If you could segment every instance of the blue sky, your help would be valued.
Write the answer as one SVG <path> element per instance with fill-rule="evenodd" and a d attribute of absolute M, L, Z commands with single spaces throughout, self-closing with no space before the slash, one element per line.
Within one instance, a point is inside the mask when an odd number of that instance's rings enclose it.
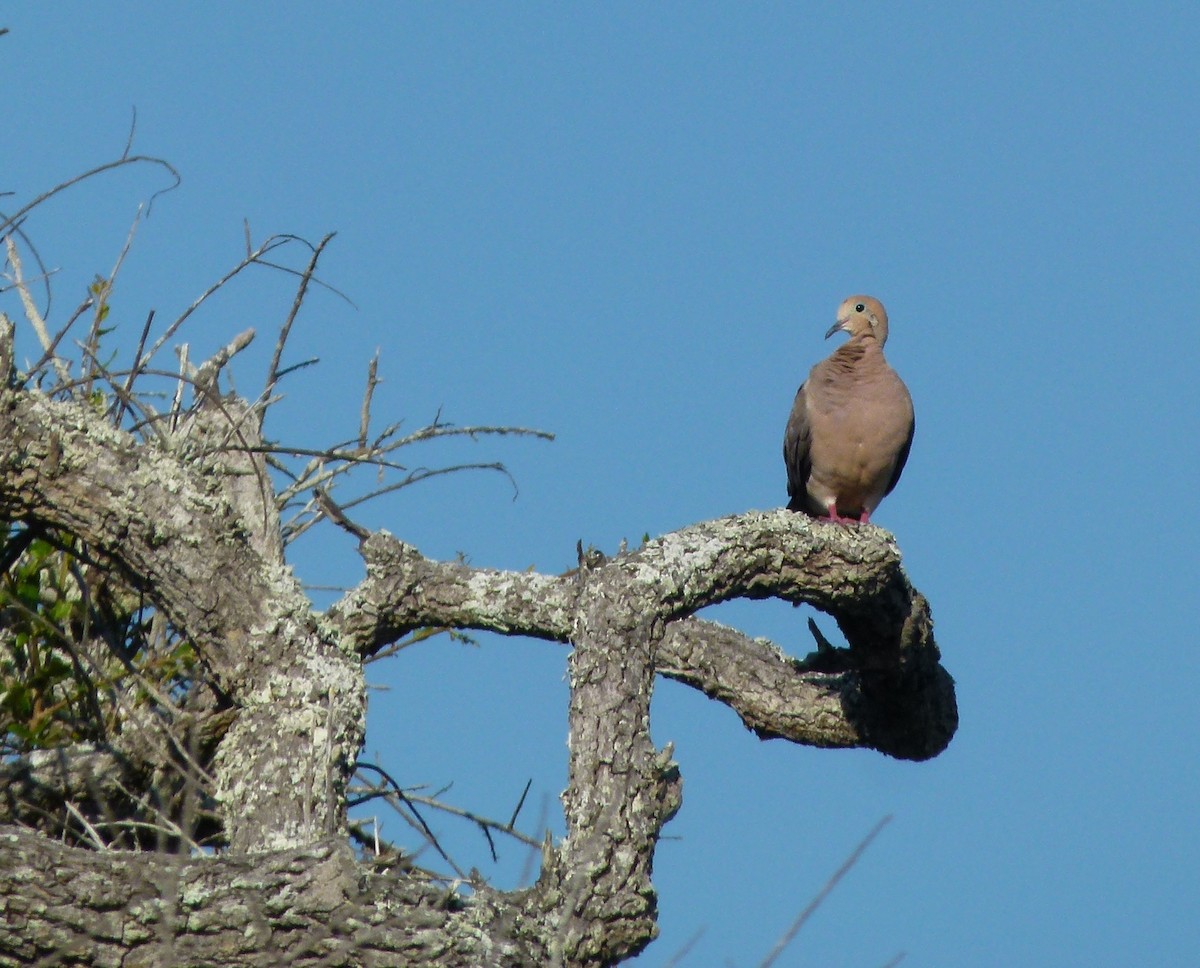
<path fill-rule="evenodd" d="M 912 580 L 931 600 L 945 664 L 957 681 L 962 727 L 947 752 L 925 765 L 756 741 L 728 710 L 672 683 L 660 683 L 652 720 L 656 743 L 674 742 L 684 778 L 684 805 L 656 855 L 663 935 L 637 963 L 662 966 L 702 927 L 705 932 L 682 965 L 754 965 L 879 817 L 895 818 L 779 963 L 877 967 L 903 951 L 909 965 L 1193 965 L 1200 949 L 1200 789 L 1195 638 L 1200 324 L 1200 9 L 1193 4 L 863 4 L 349 5 L 293 4 L 31 4 L 9 11 L 2 46 L 8 136 L 0 188 L 23 200 L 121 152 L 135 106 L 137 150 L 169 159 L 184 178 L 142 224 L 117 286 L 112 316 L 131 342 L 150 308 L 169 321 L 241 256 L 245 218 L 253 235 L 338 233 L 320 274 L 355 304 L 316 291 L 300 315 L 289 358 L 320 355 L 322 364 L 293 376 L 267 430 L 310 447 L 353 435 L 368 357 L 382 349 L 379 421 L 515 424 L 554 431 L 557 441 L 485 440 L 413 452 L 415 465 L 503 459 L 520 489 L 487 472 L 442 478 L 380 500 L 359 515 L 441 558 L 464 552 L 475 564 L 558 572 L 572 566 L 577 538 L 606 550 L 707 518 L 786 502 L 780 440 L 795 387 L 830 346 L 821 338 L 846 294 L 877 294 L 892 318 L 888 355 L 915 397 L 918 430 L 906 474 L 875 519 L 897 535 Z M 480 637 L 478 648 L 435 640 L 375 666 L 368 750 L 406 784 L 447 785 L 454 803 L 505 818 L 530 777 L 529 820 L 561 825 L 557 796 L 565 782 L 565 652 L 554 645 Z M 138 208 L 166 179 L 149 168 L 122 171 L 53 200 L 27 226 L 56 275 L 54 313 L 65 319 L 94 275 L 110 271 Z M 251 324 L 261 336 L 234 371 L 242 390 L 256 394 L 292 284 L 263 270 L 222 291 L 182 335 L 202 357 Z M 351 541 L 328 528 L 292 546 L 295 568 L 311 584 L 351 585 L 362 575 Z M 803 614 L 777 603 L 730 603 L 712 614 L 801 654 L 809 650 Z M 441 817 L 434 825 L 462 863 L 513 885 L 526 858 L 510 844 L 494 866 L 476 832 Z M 385 818 L 384 833 L 413 842 L 398 820 Z"/>

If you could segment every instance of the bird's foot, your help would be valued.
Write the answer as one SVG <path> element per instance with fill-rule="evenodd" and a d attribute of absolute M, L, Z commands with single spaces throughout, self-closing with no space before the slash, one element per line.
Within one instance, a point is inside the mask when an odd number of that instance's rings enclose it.
<path fill-rule="evenodd" d="M 827 508 L 828 518 L 831 523 L 839 524 L 845 526 L 858 523 L 865 524 L 870 524 L 870 515 L 869 511 L 864 510 L 859 517 L 848 516 L 846 517 L 840 516 L 837 512 L 836 505 L 830 504 Z"/>

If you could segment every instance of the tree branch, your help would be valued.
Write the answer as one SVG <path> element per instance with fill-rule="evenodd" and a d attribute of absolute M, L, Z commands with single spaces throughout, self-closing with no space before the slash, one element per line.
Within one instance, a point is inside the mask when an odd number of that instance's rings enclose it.
<path fill-rule="evenodd" d="M 546 950 L 536 935 L 519 931 L 503 897 L 481 885 L 469 902 L 426 878 L 373 872 L 357 864 L 345 840 L 323 841 L 297 849 L 242 857 L 189 858 L 150 852 L 86 851 L 69 848 L 46 837 L 9 827 L 0 829 L 0 866 L 5 884 L 5 917 L 0 920 L 0 951 L 15 964 L 154 964 L 223 966 L 280 965 L 309 968 L 339 964 L 391 966 L 433 964 L 447 968 L 514 968 L 547 963 Z M 47 872 L 71 870 L 71 877 L 47 876 Z"/>
<path fill-rule="evenodd" d="M 686 527 L 614 557 L 580 553 L 580 567 L 560 577 L 432 561 L 386 532 L 359 534 L 368 577 L 320 617 L 280 558 L 258 437 L 242 433 L 246 406 L 213 396 L 210 428 L 185 420 L 173 434 L 139 443 L 86 405 L 53 402 L 36 392 L 0 386 L 0 519 L 40 524 L 77 535 L 146 595 L 197 651 L 232 717 L 211 761 L 231 852 L 220 859 L 73 851 L 27 833 L 0 834 L 0 894 L 9 904 L 0 952 L 40 955 L 39 937 L 91 950 L 127 950 L 140 929 L 158 960 L 221 964 L 221 951 L 250 951 L 264 963 L 315 964 L 332 953 L 384 951 L 380 963 L 611 965 L 641 950 L 656 935 L 656 895 L 649 876 L 660 831 L 681 804 L 681 780 L 670 749 L 656 750 L 649 735 L 650 702 L 657 674 L 670 676 L 730 706 L 755 733 L 821 746 L 863 746 L 918 760 L 943 750 L 958 723 L 952 681 L 941 665 L 926 601 L 907 581 L 892 536 L 874 526 L 837 526 L 785 511 L 749 512 Z M 473 881 L 469 900 L 401 872 L 387 880 L 354 864 L 345 836 L 345 795 L 365 722 L 362 662 L 412 630 L 428 626 L 493 630 L 570 644 L 569 786 L 563 797 L 568 837 L 543 848 L 543 873 L 532 889 L 502 896 Z M 705 606 L 739 597 L 808 603 L 835 616 L 848 645 L 801 659 L 692 615 Z M 97 841 L 107 828 L 66 796 L 62 804 Z M 34 872 L 66 869 L 75 876 L 46 879 Z M 43 912 L 61 909 L 69 913 L 50 926 Z M 88 788 L 67 769 L 62 783 Z"/>
<path fill-rule="evenodd" d="M 366 579 L 326 612 L 325 621 L 341 635 L 344 646 L 367 657 L 416 628 L 432 625 L 487 630 L 566 642 L 571 634 L 571 609 L 579 588 L 568 580 L 534 573 L 473 568 L 460 562 L 438 562 L 425 558 L 413 547 L 380 530 L 366 539 L 360 548 L 368 570 Z"/>
<path fill-rule="evenodd" d="M 368 657 L 413 629 L 437 624 L 563 641 L 571 640 L 587 585 L 602 582 L 611 586 L 611 598 L 643 600 L 648 629 L 666 628 L 654 654 L 655 670 L 730 706 L 757 735 L 825 747 L 868 747 L 905 759 L 926 759 L 946 748 L 958 725 L 952 679 L 942 668 L 926 601 L 907 581 L 893 537 L 878 527 L 842 527 L 781 510 L 732 516 L 687 527 L 606 561 L 601 568 L 555 577 L 432 561 L 384 531 L 371 535 L 362 546 L 368 577 L 326 613 L 347 646 Z M 833 615 L 847 638 L 849 648 L 816 654 L 802 661 L 723 626 L 689 617 L 702 607 L 738 597 L 773 597 L 799 604 L 808 603 Z"/>
<path fill-rule="evenodd" d="M 214 769 L 230 842 L 238 850 L 303 844 L 344 829 L 344 790 L 361 744 L 365 698 L 361 663 L 320 634 L 308 600 L 288 568 L 263 558 L 253 547 L 255 527 L 237 512 L 213 482 L 213 469 L 152 446 L 141 446 L 84 405 L 52 402 L 35 392 L 0 391 L 0 518 L 42 522 L 78 535 L 147 594 L 174 625 L 194 641 L 215 686 L 241 710 L 217 752 Z"/>

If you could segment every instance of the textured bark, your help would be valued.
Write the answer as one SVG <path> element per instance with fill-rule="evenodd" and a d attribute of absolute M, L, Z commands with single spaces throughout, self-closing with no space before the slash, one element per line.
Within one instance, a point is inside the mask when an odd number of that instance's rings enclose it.
<path fill-rule="evenodd" d="M 239 401 L 212 397 L 177 435 L 146 445 L 110 428 L 90 409 L 0 387 L 0 516 L 68 529 L 148 596 L 196 645 L 220 702 L 186 713 L 197 769 L 212 770 L 229 851 L 210 858 L 84 850 L 11 826 L 0 837 L 0 964 L 609 965 L 642 949 L 656 935 L 653 852 L 663 826 L 681 805 L 681 780 L 669 749 L 656 750 L 649 737 L 649 708 L 656 675 L 670 676 L 731 707 L 757 735 L 825 747 L 870 747 L 902 758 L 925 759 L 945 749 L 957 724 L 952 680 L 940 665 L 926 601 L 909 585 L 891 536 L 874 526 L 839 527 L 783 511 L 754 512 L 693 525 L 613 557 L 581 553 L 580 569 L 560 577 L 435 562 L 383 531 L 361 542 L 368 577 L 323 616 L 314 611 L 282 560 L 251 413 Z M 424 625 L 484 629 L 570 644 L 569 785 L 563 796 L 568 836 L 544 848 L 542 873 L 535 887 L 505 896 L 478 884 L 468 898 L 439 888 L 406 869 L 378 870 L 356 862 L 345 840 L 345 791 L 361 742 L 364 718 L 362 659 Z M 162 783 L 163 762 L 174 755 L 147 724 L 130 723 L 131 736 L 111 745 L 68 748 L 3 766 L 0 820 L 39 828 L 57 810 L 98 802 L 119 810 L 123 795 Z M 739 597 L 809 603 L 835 616 L 848 645 L 793 659 L 771 644 L 691 616 L 701 607 Z"/>
<path fill-rule="evenodd" d="M 663 628 L 652 657 L 657 672 L 697 688 L 734 709 L 755 733 L 823 747 L 870 747 L 904 759 L 928 759 L 945 749 L 958 725 L 952 680 L 940 665 L 927 601 L 911 587 L 900 565 L 900 554 L 890 534 L 874 526 L 843 527 L 782 510 L 748 513 L 698 524 L 662 537 L 600 566 L 559 577 L 484 569 L 427 560 L 414 548 L 381 531 L 363 543 L 368 578 L 329 611 L 327 618 L 364 657 L 413 629 L 440 624 L 572 642 L 584 588 L 599 584 L 611 585 L 611 598 L 630 596 L 643 608 L 645 622 Z M 687 617 L 702 607 L 738 597 L 767 598 L 812 604 L 836 616 L 849 647 L 796 660 L 771 645 L 715 623 Z"/>
<path fill-rule="evenodd" d="M 217 687 L 240 711 L 213 762 L 219 798 L 224 802 L 229 842 L 237 850 L 272 849 L 312 842 L 344 829 L 344 787 L 361 743 L 365 700 L 361 665 L 323 633 L 297 581 L 281 562 L 265 560 L 254 548 L 253 531 L 222 491 L 225 478 L 218 465 L 188 453 L 143 445 L 106 425 L 93 411 L 75 404 L 53 403 L 36 393 L 5 393 L 0 399 L 0 515 L 8 519 L 39 521 L 77 534 L 139 587 L 195 642 Z"/>
<path fill-rule="evenodd" d="M 361 869 L 344 840 L 324 841 L 285 851 L 218 858 L 188 858 L 150 852 L 98 852 L 67 848 L 42 835 L 0 827 L 0 851 L 4 857 L 0 965 L 80 965 L 143 968 L 199 966 L 364 966 L 394 968 L 432 964 L 463 968 L 547 964 L 546 949 L 514 923 L 512 900 L 481 887 L 469 902 L 426 880 Z"/>

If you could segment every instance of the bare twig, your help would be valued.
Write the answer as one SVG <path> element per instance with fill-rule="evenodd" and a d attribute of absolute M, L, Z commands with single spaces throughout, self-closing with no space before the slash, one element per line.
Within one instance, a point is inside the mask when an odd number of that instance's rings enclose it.
<path fill-rule="evenodd" d="M 122 158 L 128 158 L 132 150 L 137 124 L 137 110 L 135 105 L 132 109 L 131 121 L 126 143 L 125 148 L 122 154 Z"/>
<path fill-rule="evenodd" d="M 541 859 L 543 846 L 550 841 L 550 834 L 547 825 L 547 821 L 549 813 L 549 796 L 543 793 L 537 821 L 532 829 L 545 831 L 546 841 L 531 849 L 526 856 L 517 883 L 522 886 L 531 883 L 533 876 L 533 868 L 535 863 Z"/>
<path fill-rule="evenodd" d="M 825 899 L 855 864 L 875 838 L 892 819 L 891 814 L 882 818 L 851 853 L 804 909 L 760 964 L 758 968 L 769 968 L 775 961 Z"/>
<path fill-rule="evenodd" d="M 263 255 L 293 240 L 291 236 L 277 236 L 270 236 L 265 242 L 239 262 L 236 266 L 228 271 L 216 282 L 211 285 L 178 317 L 169 325 L 167 329 L 154 343 L 145 358 L 148 362 L 171 339 L 189 317 L 199 309 L 208 299 L 249 266 L 261 261 Z"/>
<path fill-rule="evenodd" d="M 34 241 L 24 230 L 24 219 L 16 222 L 8 229 L 6 233 L 16 235 L 32 256 L 38 268 L 37 279 L 45 290 L 46 298 L 45 308 L 41 312 L 42 318 L 48 318 L 52 305 L 52 290 L 50 283 L 51 272 L 47 267 Z M 7 216 L 0 211 L 0 218 L 7 220 Z M 6 288 L 0 288 L 0 292 L 4 292 Z"/>
<path fill-rule="evenodd" d="M 108 313 L 108 299 L 113 289 L 116 279 L 131 248 L 145 205 L 139 205 L 137 212 L 115 264 L 108 277 L 93 284 L 94 310 L 93 320 L 85 344 L 93 358 L 97 355 L 102 324 Z M 90 393 L 95 372 L 90 367 L 86 375 L 85 392 Z M 131 128 L 130 139 L 134 136 Z"/>
<path fill-rule="evenodd" d="M 121 820 L 98 823 L 98 826 L 150 831 L 176 839 L 189 851 L 200 852 L 201 846 L 187 832 L 184 828 L 174 821 L 155 805 L 143 794 L 129 790 L 125 785 L 117 781 L 115 786 L 145 813 L 152 821 Z"/>
<path fill-rule="evenodd" d="M 148 216 L 154 201 L 158 196 L 176 188 L 183 181 L 177 170 L 165 160 L 151 156 L 123 154 L 121 158 L 95 167 L 63 182 L 38 196 L 11 215 L 7 216 L 0 224 L 0 234 L 6 233 L 28 213 L 50 198 L 86 180 L 103 173 L 132 164 L 146 163 L 158 166 L 169 172 L 174 178 L 173 184 L 154 193 L 147 205 Z"/>
<path fill-rule="evenodd" d="M 502 833 L 532 848 L 541 848 L 541 842 L 520 832 L 514 825 L 520 804 L 508 823 L 502 823 L 468 810 L 451 805 L 441 799 L 444 789 L 427 796 L 398 790 L 389 777 L 383 786 L 368 785 L 354 792 L 360 794 L 348 804 L 354 808 L 375 799 L 388 800 L 402 792 L 406 804 L 421 804 L 469 821 L 477 825 L 485 836 L 492 854 L 493 861 L 497 860 L 495 845 L 491 836 L 491 831 Z M 359 767 L 373 770 L 383 776 L 388 776 L 382 769 L 372 764 L 358 763 Z M 522 804 L 533 780 L 529 780 L 521 797 Z"/>
<path fill-rule="evenodd" d="M 411 472 L 402 480 L 376 489 L 338 506 L 343 515 L 346 510 L 392 492 L 430 478 L 467 470 L 491 470 L 499 472 L 506 476 L 516 491 L 516 482 L 503 464 L 496 463 L 461 464 L 435 469 L 420 468 Z M 313 514 L 311 507 L 306 505 L 286 522 L 283 526 L 285 544 L 292 542 L 324 518 L 324 511 L 301 521 L 305 513 Z M 349 468 L 333 468 L 320 476 L 322 481 L 327 480 Z M 389 466 L 386 462 L 364 458 L 361 462 L 383 467 Z M 295 488 L 292 484 L 288 492 Z"/>
<path fill-rule="evenodd" d="M 701 926 L 664 964 L 663 968 L 675 968 L 691 951 L 699 941 L 706 931 L 705 927 Z"/>
<path fill-rule="evenodd" d="M 517 489 L 515 480 L 502 463 L 498 462 L 488 463 L 465 463 L 439 468 L 418 468 L 412 471 L 402 480 L 373 490 L 342 505 L 345 510 L 375 499 L 380 496 L 403 488 L 430 478 L 465 470 L 491 470 L 503 474 L 513 486 L 515 497 Z"/>
<path fill-rule="evenodd" d="M 530 436 L 549 441 L 556 439 L 554 433 L 531 428 L 507 426 L 490 426 L 482 425 L 476 426 L 458 427 L 452 424 L 441 424 L 435 418 L 435 422 L 396 442 L 396 446 L 403 446 L 421 441 L 451 436 L 466 436 L 473 440 L 480 435 L 503 436 L 509 435 Z"/>
<path fill-rule="evenodd" d="M 0 312 L 0 389 L 8 389 L 15 380 L 15 326 L 5 313 Z"/>
<path fill-rule="evenodd" d="M 128 374 L 124 387 L 126 395 L 130 395 L 134 383 L 144 363 L 142 355 L 155 315 L 155 310 L 151 309 L 148 314 L 140 335 L 132 366 Z M 114 425 L 119 427 L 126 409 L 125 399 L 122 397 L 114 417 Z"/>
<path fill-rule="evenodd" d="M 524 788 L 516 806 L 506 826 L 511 829 L 513 827 L 522 808 L 532 784 L 532 777 L 527 782 Z"/>
<path fill-rule="evenodd" d="M 533 847 L 540 847 L 540 841 L 522 833 L 511 825 L 498 822 L 485 817 L 472 811 L 456 807 L 434 798 L 411 794 L 406 794 L 407 799 L 415 803 L 419 803 L 462 818 L 471 821 L 481 828 L 485 833 L 490 830 L 494 830 L 512 837 L 525 845 Z M 495 858 L 493 847 L 493 860 Z"/>
<path fill-rule="evenodd" d="M 459 630 L 449 627 L 428 627 L 417 630 L 382 649 L 373 655 L 364 658 L 365 664 L 394 655 L 406 648 L 442 634 L 448 634 L 452 640 L 470 644 L 476 644 L 469 636 Z"/>
<path fill-rule="evenodd" d="M 836 651 L 836 647 L 831 643 L 818 626 L 813 618 L 809 617 L 807 621 L 808 628 L 813 636 L 817 646 L 818 653 L 827 653 Z"/>
<path fill-rule="evenodd" d="M 322 514 L 327 517 L 337 525 L 352 534 L 361 541 L 369 537 L 371 532 L 367 529 L 351 521 L 342 510 L 322 488 L 314 488 L 313 496 L 321 510 Z"/>
<path fill-rule="evenodd" d="M 269 399 L 280 377 L 279 367 L 285 346 L 316 269 L 317 264 L 325 248 L 334 237 L 335 233 L 328 233 L 314 248 L 308 264 L 301 277 L 289 314 L 280 329 L 274 352 L 270 364 L 262 396 Z M 266 413 L 266 407 L 262 407 L 259 416 L 260 428 Z"/>
<path fill-rule="evenodd" d="M 320 361 L 320 357 L 311 357 L 306 359 L 282 368 L 277 375 L 279 379 L 299 370 L 318 364 Z M 283 397 L 275 396 L 265 400 L 264 405 L 268 406 Z"/>
<path fill-rule="evenodd" d="M 72 816 L 81 824 L 95 848 L 100 851 L 106 851 L 110 849 L 108 844 L 104 841 L 94 825 L 87 819 L 77 807 L 69 801 L 63 801 L 63 805 Z"/>
<path fill-rule="evenodd" d="M 6 235 L 4 241 L 7 257 L 13 271 L 13 280 L 20 296 L 26 317 L 45 351 L 51 351 L 52 342 L 43 317 L 32 297 L 23 274 L 22 262 L 15 243 L 10 235 Z M 69 369 L 64 361 L 54 357 L 54 362 L 60 381 L 67 382 L 70 378 Z"/>
<path fill-rule="evenodd" d="M 230 361 L 235 356 L 251 344 L 255 337 L 255 330 L 251 328 L 239 333 L 200 367 L 196 374 L 195 383 L 198 390 L 205 395 L 212 396 L 217 394 L 217 383 L 220 372 Z"/>
<path fill-rule="evenodd" d="M 58 346 L 79 318 L 94 305 L 94 298 L 89 294 L 77 308 L 64 325 L 60 327 L 51 341 L 50 346 L 45 349 L 42 356 L 29 370 L 25 378 L 25 384 L 39 374 L 42 370 L 55 356 Z M 58 389 L 65 389 L 61 381 Z"/>
<path fill-rule="evenodd" d="M 554 434 L 529 428 L 473 426 L 461 428 L 438 423 L 436 417 L 434 423 L 403 438 L 396 437 L 401 424 L 392 424 L 364 445 L 360 438 L 322 449 L 286 447 L 273 447 L 272 452 L 280 455 L 313 457 L 312 461 L 298 474 L 289 474 L 293 482 L 277 494 L 277 506 L 281 509 L 288 507 L 299 494 L 311 491 L 313 487 L 321 487 L 328 492 L 330 482 L 362 463 L 380 468 L 399 471 L 409 471 L 407 466 L 385 459 L 388 455 L 411 443 L 442 437 L 468 437 L 474 440 L 477 436 L 514 434 L 554 440 Z M 451 469 L 487 469 L 507 471 L 499 464 L 465 464 L 434 472 L 444 473 Z M 426 469 L 419 469 L 410 478 L 390 488 L 394 490 L 430 476 Z M 288 524 L 289 528 L 300 527 L 300 531 L 290 535 L 289 541 L 316 522 L 310 520 L 301 527 L 294 524 L 305 512 L 301 512 Z M 383 492 L 373 492 L 365 497 L 356 499 L 355 504 L 369 499 Z"/>
<path fill-rule="evenodd" d="M 394 793 L 407 807 L 415 821 L 403 811 L 396 811 L 408 822 L 421 832 L 442 858 L 454 871 L 459 878 L 467 881 L 467 876 L 445 851 L 431 829 L 406 793 L 389 773 L 377 765 L 359 763 L 359 768 L 365 768 L 374 771 L 390 785 Z"/>
<path fill-rule="evenodd" d="M 366 448 L 372 398 L 378 382 L 377 374 L 380 355 L 380 351 L 378 347 L 369 364 L 368 373 L 360 415 L 360 429 L 358 441 L 360 448 Z"/>
<path fill-rule="evenodd" d="M 189 344 L 183 343 L 177 349 L 177 354 L 179 361 L 179 375 L 170 410 L 169 431 L 172 435 L 177 432 L 180 418 L 182 414 L 182 401 L 185 385 L 192 383 L 192 368 L 188 362 Z"/>

